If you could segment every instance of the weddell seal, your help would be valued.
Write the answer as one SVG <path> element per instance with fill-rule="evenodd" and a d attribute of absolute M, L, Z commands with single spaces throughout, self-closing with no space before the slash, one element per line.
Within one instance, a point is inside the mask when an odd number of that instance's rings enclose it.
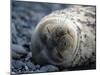
<path fill-rule="evenodd" d="M 96 60 L 95 54 L 96 52 L 95 44 L 96 40 L 95 33 L 96 35 L 95 27 L 96 29 L 95 14 L 96 16 L 95 10 L 96 12 L 95 7 L 91 6 L 92 7 L 86 6 L 85 7 L 83 6 L 75 5 L 74 7 L 74 5 L 70 7 L 62 10 L 58 10 L 54 11 L 50 14 L 46 16 L 40 21 L 35 29 L 32 34 L 31 42 L 32 58 L 33 62 L 43 65 L 48 64 L 52 64 L 58 66 L 69 67 L 73 67 L 78 66 L 83 64 L 81 63 L 88 63 L 90 60 L 91 58 L 91 61 L 95 62 Z"/>

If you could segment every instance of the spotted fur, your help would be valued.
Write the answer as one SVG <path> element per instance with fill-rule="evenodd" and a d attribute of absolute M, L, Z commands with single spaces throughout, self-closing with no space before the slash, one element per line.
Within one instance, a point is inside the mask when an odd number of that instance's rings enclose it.
<path fill-rule="evenodd" d="M 47 63 L 60 66 L 68 67 L 72 67 L 82 65 L 84 63 L 88 63 L 90 60 L 90 58 L 92 62 L 94 62 L 96 61 L 95 57 L 96 53 L 95 47 L 96 37 L 95 38 L 96 30 L 96 18 L 95 7 L 90 6 L 92 7 L 86 6 L 87 7 L 77 5 L 73 6 L 70 7 L 62 10 L 59 10 L 55 11 L 50 14 L 46 16 L 40 21 L 35 30 L 33 33 L 32 40 L 31 48 L 33 56 L 32 57 L 35 62 L 41 64 L 47 64 Z"/>

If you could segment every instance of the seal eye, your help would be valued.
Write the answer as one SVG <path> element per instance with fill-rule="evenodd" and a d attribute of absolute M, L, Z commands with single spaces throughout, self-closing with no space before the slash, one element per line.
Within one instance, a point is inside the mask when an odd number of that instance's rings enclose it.
<path fill-rule="evenodd" d="M 41 34 L 40 39 L 44 45 L 45 43 L 46 45 L 46 40 L 47 38 L 45 34 Z"/>

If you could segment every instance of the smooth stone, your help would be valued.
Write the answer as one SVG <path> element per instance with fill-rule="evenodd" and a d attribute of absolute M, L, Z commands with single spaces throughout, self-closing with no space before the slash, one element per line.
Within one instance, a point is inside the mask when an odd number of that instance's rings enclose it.
<path fill-rule="evenodd" d="M 55 66 L 51 65 L 47 65 L 40 68 L 40 70 L 44 72 L 49 72 L 58 71 L 59 69 Z"/>
<path fill-rule="evenodd" d="M 22 56 L 27 54 L 29 52 L 25 50 L 24 47 L 21 46 L 17 44 L 13 44 L 11 45 L 12 53 L 12 58 L 20 58 Z"/>

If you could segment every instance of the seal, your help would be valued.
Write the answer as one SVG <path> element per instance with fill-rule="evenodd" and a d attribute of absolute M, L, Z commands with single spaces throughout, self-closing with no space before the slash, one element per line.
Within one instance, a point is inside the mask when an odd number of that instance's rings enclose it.
<path fill-rule="evenodd" d="M 88 62 L 88 59 L 91 58 L 93 62 L 94 60 L 95 62 L 95 40 L 96 42 L 95 33 L 95 7 L 90 6 L 92 7 L 87 6 L 87 7 L 76 5 L 74 7 L 74 5 L 70 7 L 62 10 L 58 10 L 54 11 L 50 14 L 44 17 L 38 24 L 32 34 L 31 43 L 32 58 L 33 62 L 43 65 L 47 64 L 51 64 L 59 66 L 69 67 L 73 67 L 79 65 L 80 65 L 85 62 Z"/>

